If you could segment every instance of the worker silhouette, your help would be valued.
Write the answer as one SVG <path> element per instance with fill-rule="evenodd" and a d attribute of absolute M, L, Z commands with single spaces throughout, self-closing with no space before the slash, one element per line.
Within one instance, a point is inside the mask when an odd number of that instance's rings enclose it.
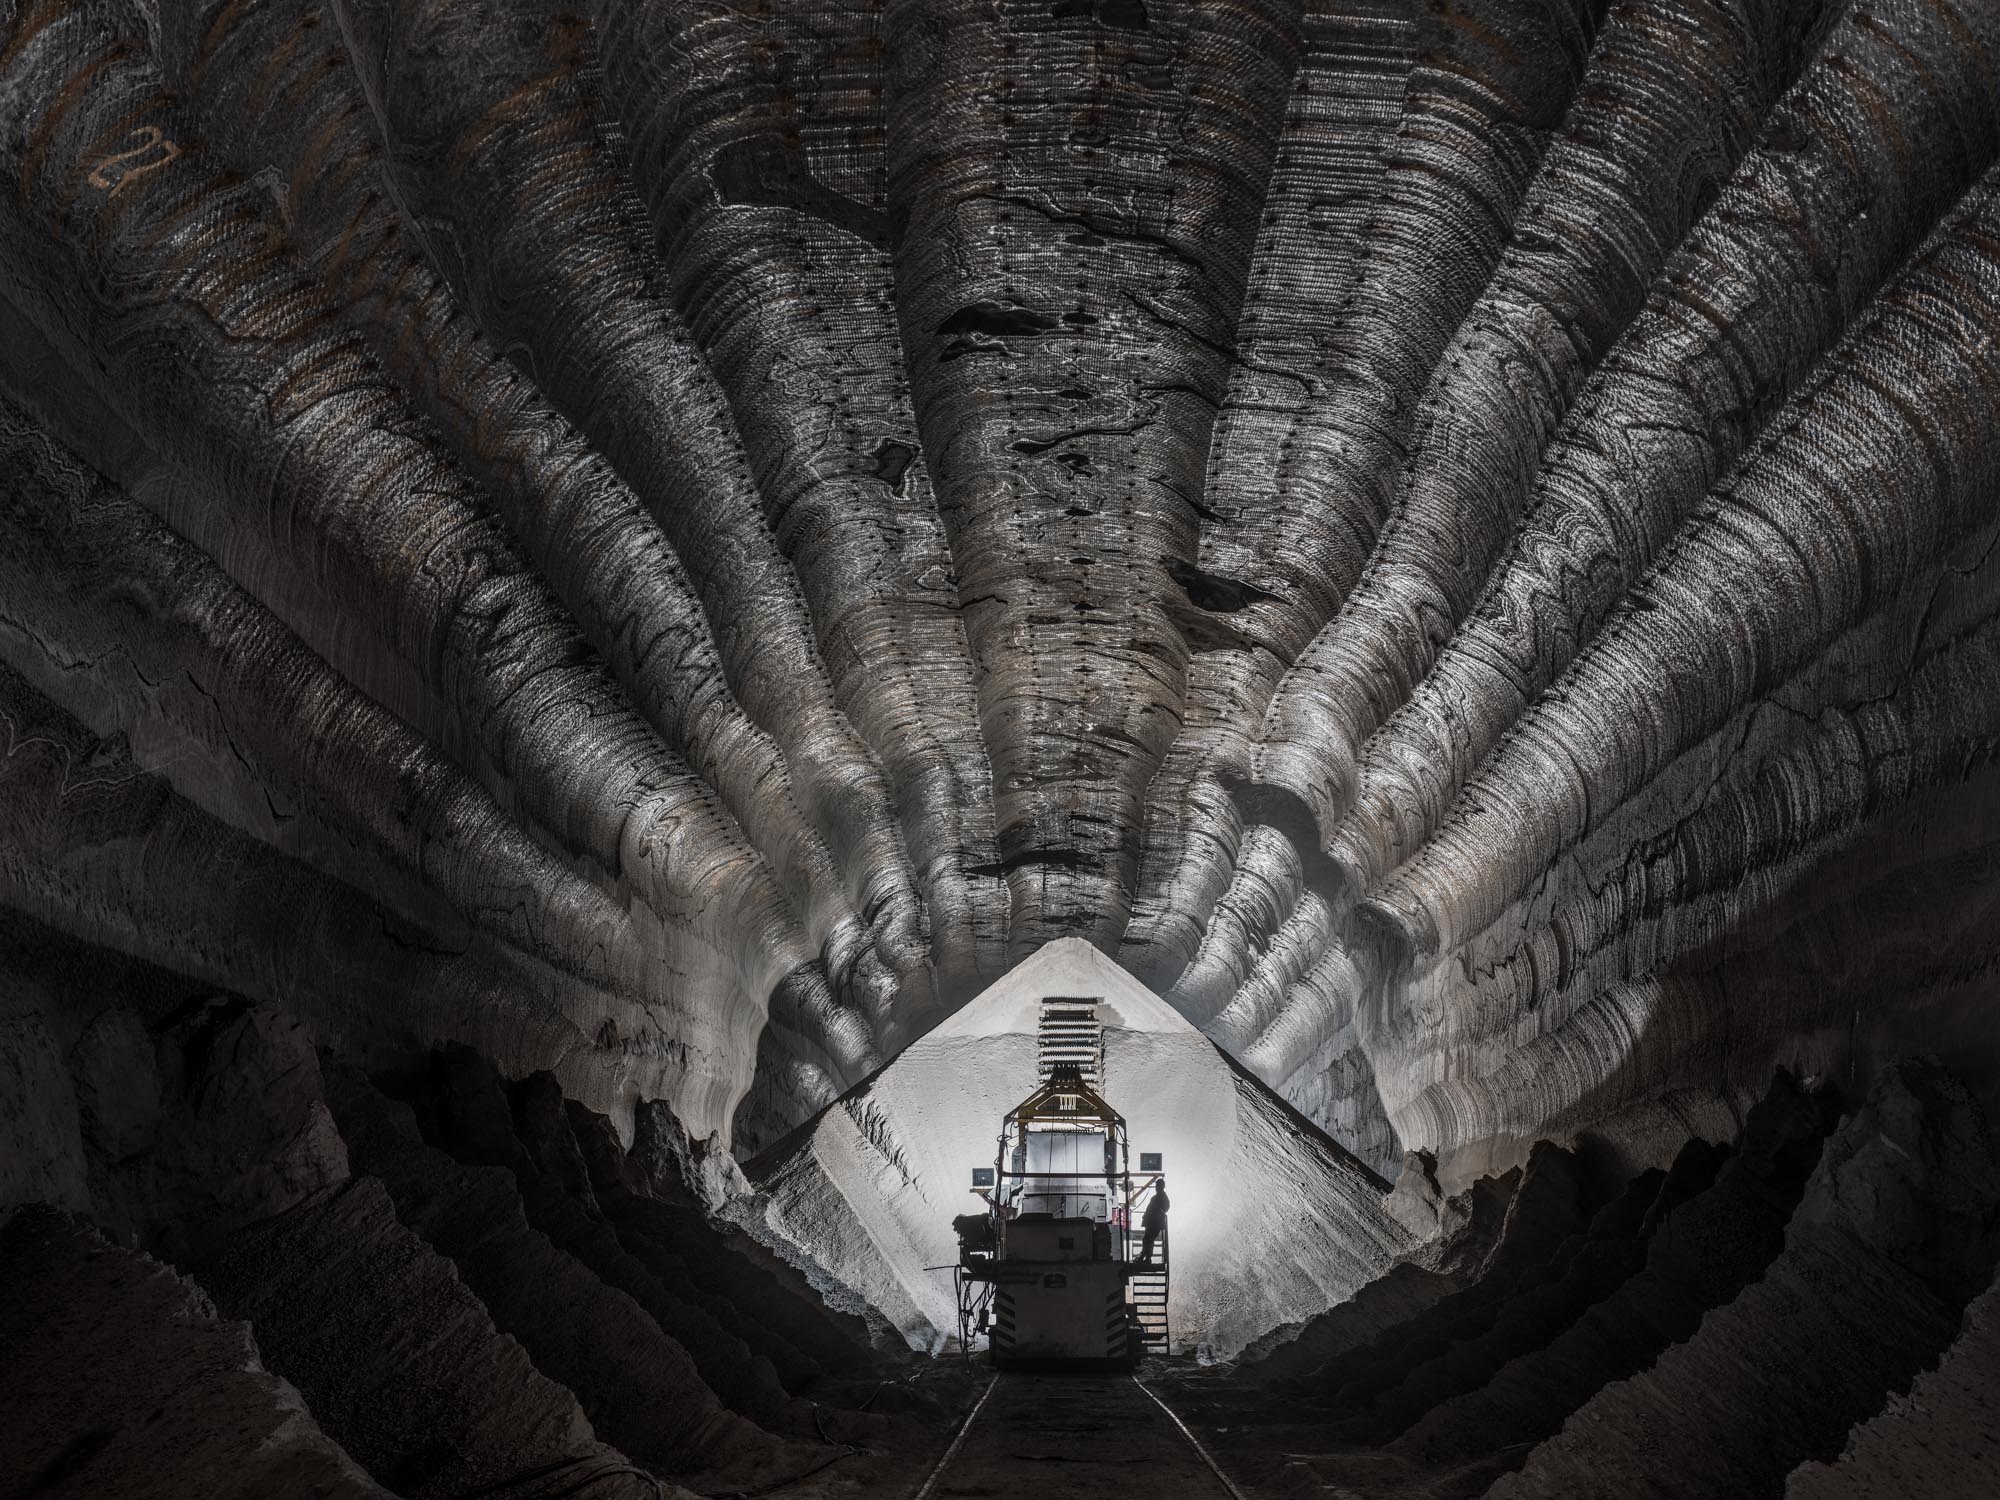
<path fill-rule="evenodd" d="M 1163 1176 L 1157 1181 L 1154 1192 L 1146 1208 L 1142 1222 L 1143 1232 L 1142 1248 L 1139 1260 L 1140 1265 L 1150 1263 L 1155 1242 L 1165 1229 L 1170 1204 Z"/>

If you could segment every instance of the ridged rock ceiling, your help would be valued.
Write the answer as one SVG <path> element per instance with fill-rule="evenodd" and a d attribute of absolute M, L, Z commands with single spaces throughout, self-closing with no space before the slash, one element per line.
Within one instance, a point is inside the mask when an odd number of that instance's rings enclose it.
<path fill-rule="evenodd" d="M 666 1097 L 695 1130 L 768 1143 L 1052 938 L 1092 940 L 1369 1161 L 1588 1128 L 1681 1135 L 1763 1086 L 1771 1064 L 1853 1071 L 1912 1044 L 1989 1057 L 1999 721 L 2000 7 L 1988 0 L 1232 0 L 772 0 L 768 4 L 406 0 L 0 0 L 0 899 L 34 922 L 299 1011 L 324 1038 L 381 1058 L 455 1038 L 606 1109 Z"/>

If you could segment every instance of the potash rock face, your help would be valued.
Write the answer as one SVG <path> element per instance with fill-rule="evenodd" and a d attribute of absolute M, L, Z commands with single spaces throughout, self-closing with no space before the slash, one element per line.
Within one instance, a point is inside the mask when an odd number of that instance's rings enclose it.
<path fill-rule="evenodd" d="M 1258 1219 L 1262 1282 L 1178 1289 L 1240 1370 L 1176 1393 L 1252 1489 L 1321 1480 L 1357 1494 L 1635 1495 L 1662 1481 L 1643 1445 L 1685 1454 L 1678 1493 L 1986 1493 L 1979 1392 L 1993 1361 L 1994 1154 L 1980 1114 L 2000 1092 L 2000 0 L 855 0 L 837 5 L 518 0 L 0 0 L 0 1390 L 34 1440 L 0 1442 L 0 1492 L 608 1495 L 908 1493 L 971 1387 L 902 1347 L 938 1325 L 909 1288 L 956 1210 L 882 1174 L 941 1093 L 926 1056 L 1013 1089 L 972 997 L 1082 943 L 1181 1085 L 1233 1105 L 1243 1151 L 1340 1223 Z M 860 1253 L 870 1213 L 906 1239 L 898 1271 Z M 1133 1079 L 1134 1120 L 1178 1097 Z"/>
<path fill-rule="evenodd" d="M 1666 1160 L 1690 1132 L 1724 1138 L 1778 1065 L 1860 1088 L 1895 1055 L 1940 1050 L 1988 1086 L 2000 667 L 1994 485 L 2000 452 L 2000 12 L 1987 0 L 1352 3 L 904 3 L 754 8 L 401 0 L 10 0 L 0 14 L 0 745 L 0 898 L 22 921 L 288 1011 L 322 1044 L 378 1069 L 460 1042 L 624 1122 L 648 1098 L 745 1155 L 809 1118 L 1048 940 L 1089 940 L 1378 1170 L 1423 1149 L 1459 1175 L 1588 1133 L 1635 1165 Z M 17 1134 L 60 1183 L 31 1107 Z"/>

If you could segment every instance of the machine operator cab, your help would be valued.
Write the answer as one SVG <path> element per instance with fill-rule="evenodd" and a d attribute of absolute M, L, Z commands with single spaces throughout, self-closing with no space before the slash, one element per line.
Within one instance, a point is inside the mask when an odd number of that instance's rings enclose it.
<path fill-rule="evenodd" d="M 1134 1262 L 1132 1240 L 1155 1197 L 1164 1206 L 1158 1156 L 1144 1155 L 1139 1179 L 1131 1173 L 1126 1124 L 1073 1064 L 1057 1063 L 1044 1084 L 1004 1117 L 995 1167 L 974 1169 L 973 1192 L 984 1200 L 984 1210 L 955 1218 L 960 1247 L 957 1279 L 961 1347 L 970 1350 L 977 1335 L 985 1334 L 993 1363 L 1056 1362 L 1130 1367 L 1149 1349 L 1166 1349 L 1166 1252 L 1160 1207 L 1151 1216 L 1159 1247 L 1143 1261 Z"/>

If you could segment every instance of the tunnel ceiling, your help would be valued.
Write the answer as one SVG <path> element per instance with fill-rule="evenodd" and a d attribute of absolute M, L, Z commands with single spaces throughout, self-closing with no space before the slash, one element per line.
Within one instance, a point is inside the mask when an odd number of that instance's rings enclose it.
<path fill-rule="evenodd" d="M 0 878 L 14 949 L 83 942 L 289 1007 L 365 1056 L 457 1038 L 602 1107 L 664 1097 L 697 1129 L 769 1143 L 1050 939 L 1091 940 L 1368 1161 L 1595 1126 L 1684 1133 L 1789 1067 L 1849 1070 L 1906 1043 L 1987 1047 L 2000 652 L 1993 490 L 2000 366 L 2000 11 L 1988 0 L 1429 0 L 999 0 L 539 5 L 533 0 L 0 0 L 1 311 Z"/>

